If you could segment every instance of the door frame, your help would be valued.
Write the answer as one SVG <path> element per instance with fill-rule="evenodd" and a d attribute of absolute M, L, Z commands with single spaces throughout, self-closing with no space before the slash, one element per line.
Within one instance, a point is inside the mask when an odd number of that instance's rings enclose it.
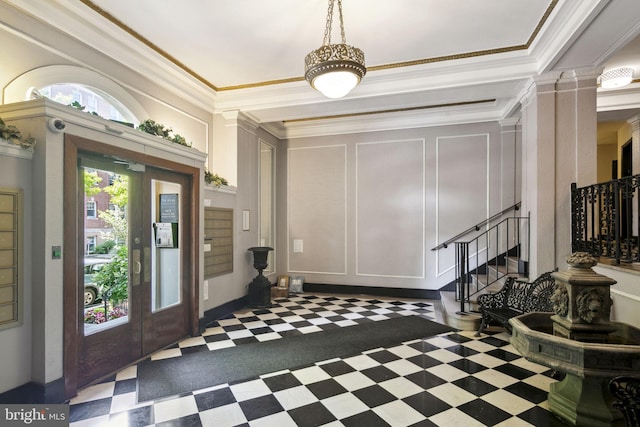
<path fill-rule="evenodd" d="M 190 224 L 189 233 L 191 244 L 189 251 L 191 261 L 190 265 L 184 267 L 189 270 L 188 331 L 191 336 L 199 333 L 199 289 L 200 253 L 199 246 L 201 169 L 169 160 L 148 155 L 74 135 L 65 134 L 64 144 L 63 197 L 64 204 L 63 275 L 64 279 L 63 288 L 63 372 L 65 397 L 69 398 L 77 395 L 78 385 L 78 372 L 80 348 L 79 329 L 80 320 L 78 303 L 82 296 L 79 285 L 82 279 L 78 261 L 84 253 L 84 245 L 80 244 L 78 236 L 80 232 L 77 228 L 79 221 L 78 203 L 79 191 L 77 187 L 78 162 L 78 151 L 85 151 L 122 158 L 157 168 L 165 169 L 187 176 L 190 180 L 190 188 L 184 190 L 190 193 L 192 208 L 188 219 Z"/>

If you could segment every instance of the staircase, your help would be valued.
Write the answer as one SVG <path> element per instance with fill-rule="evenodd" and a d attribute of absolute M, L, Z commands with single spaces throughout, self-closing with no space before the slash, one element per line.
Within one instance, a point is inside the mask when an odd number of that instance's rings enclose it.
<path fill-rule="evenodd" d="M 506 265 L 500 265 L 496 266 L 492 265 L 487 266 L 486 273 L 480 273 L 472 275 L 473 287 L 481 290 L 470 297 L 468 305 L 468 310 L 464 312 L 460 312 L 460 301 L 456 297 L 456 291 L 441 290 L 440 293 L 444 322 L 450 326 L 463 331 L 475 331 L 479 328 L 481 321 L 481 317 L 477 303 L 477 299 L 481 294 L 495 292 L 501 289 L 507 277 L 514 276 L 526 279 L 526 277 L 513 272 L 518 271 L 518 259 L 514 257 L 508 257 L 506 260 Z"/>

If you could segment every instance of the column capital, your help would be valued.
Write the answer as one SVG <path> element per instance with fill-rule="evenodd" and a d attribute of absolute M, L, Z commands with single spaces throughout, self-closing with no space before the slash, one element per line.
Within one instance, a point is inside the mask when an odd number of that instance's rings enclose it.
<path fill-rule="evenodd" d="M 499 121 L 499 124 L 501 128 L 501 131 L 512 131 L 516 129 L 521 123 L 521 118 L 519 117 L 513 117 L 509 118 L 503 119 Z"/>
<path fill-rule="evenodd" d="M 239 110 L 227 110 L 220 113 L 225 120 L 225 126 L 237 126 L 253 134 L 255 134 L 257 127 L 258 129 L 259 124 L 254 118 L 243 112 Z"/>

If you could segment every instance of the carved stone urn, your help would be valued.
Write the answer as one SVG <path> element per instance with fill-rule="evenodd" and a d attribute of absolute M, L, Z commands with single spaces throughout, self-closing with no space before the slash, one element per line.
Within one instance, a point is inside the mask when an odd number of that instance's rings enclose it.
<path fill-rule="evenodd" d="M 270 306 L 271 302 L 270 290 L 271 284 L 267 278 L 263 275 L 263 271 L 268 265 L 267 260 L 269 252 L 274 249 L 270 247 L 252 247 L 247 249 L 253 253 L 253 265 L 256 270 L 258 270 L 258 274 L 249 285 L 248 300 L 249 307 L 256 308 L 264 308 Z"/>

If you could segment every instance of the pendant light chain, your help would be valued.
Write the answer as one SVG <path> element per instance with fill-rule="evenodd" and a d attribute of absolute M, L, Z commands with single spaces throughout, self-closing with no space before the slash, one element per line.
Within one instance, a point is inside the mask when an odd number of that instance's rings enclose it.
<path fill-rule="evenodd" d="M 338 5 L 340 24 L 341 34 L 342 44 L 347 44 L 346 41 L 343 18 L 342 7 L 342 0 L 338 0 Z"/>
<path fill-rule="evenodd" d="M 348 94 L 353 88 L 359 84 L 366 71 L 364 53 L 360 49 L 346 44 L 346 39 L 343 19 L 342 0 L 337 0 L 338 14 L 342 43 L 331 44 L 331 40 L 334 8 L 336 0 L 328 0 L 328 8 L 323 43 L 319 48 L 312 51 L 305 56 L 305 78 L 311 86 L 329 98 L 341 98 Z"/>
<path fill-rule="evenodd" d="M 323 45 L 327 46 L 331 44 L 332 23 L 333 17 L 333 12 L 335 0 L 329 0 L 328 8 L 328 12 L 326 20 L 326 24 L 323 42 Z M 342 44 L 346 44 L 346 39 L 343 20 L 342 5 L 342 0 L 338 0 L 338 11 L 339 15 L 341 36 Z"/>

